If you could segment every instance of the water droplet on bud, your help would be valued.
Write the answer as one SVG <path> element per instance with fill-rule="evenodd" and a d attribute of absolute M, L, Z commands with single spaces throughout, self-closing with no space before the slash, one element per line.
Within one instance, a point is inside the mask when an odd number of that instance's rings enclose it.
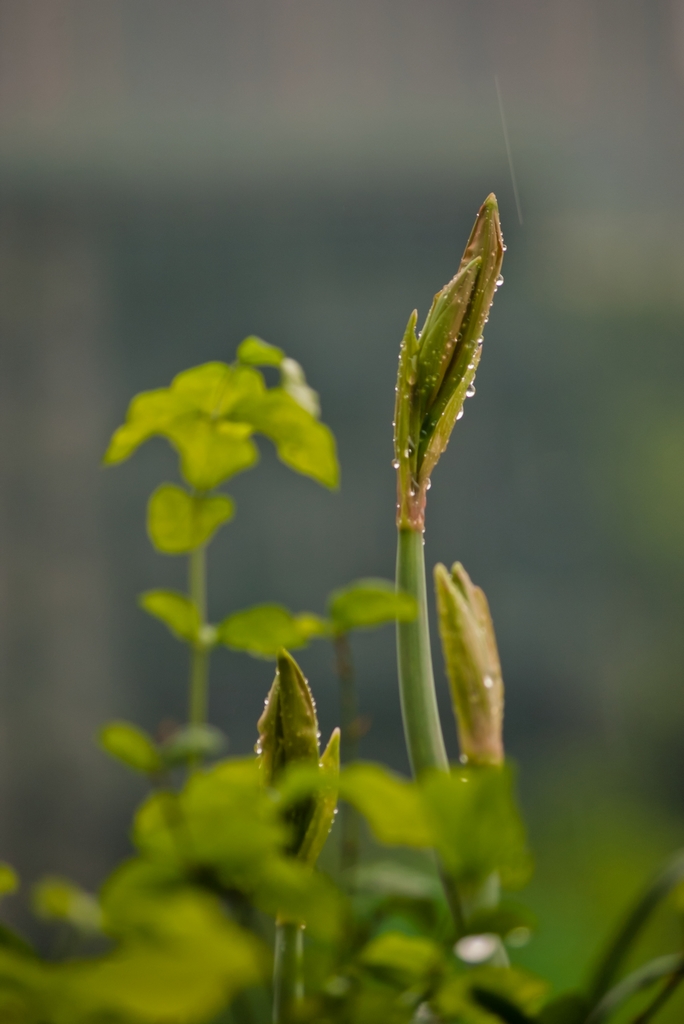
<path fill-rule="evenodd" d="M 468 756 L 466 754 L 462 754 L 459 756 L 459 760 L 461 764 L 467 764 L 468 760 Z"/>
<path fill-rule="evenodd" d="M 398 459 L 394 459 L 392 462 L 392 466 L 394 469 L 398 469 L 400 467 L 400 463 Z"/>
<path fill-rule="evenodd" d="M 466 392 L 466 397 L 469 398 L 473 397 L 476 393 L 476 389 L 474 385 L 472 383 L 468 388 Z"/>
<path fill-rule="evenodd" d="M 490 675 L 486 675 L 483 680 L 484 688 L 491 689 L 494 685 L 494 680 Z"/>
<path fill-rule="evenodd" d="M 457 421 L 461 419 L 463 417 L 464 413 L 464 409 L 462 408 L 461 408 L 458 413 L 456 419 Z"/>

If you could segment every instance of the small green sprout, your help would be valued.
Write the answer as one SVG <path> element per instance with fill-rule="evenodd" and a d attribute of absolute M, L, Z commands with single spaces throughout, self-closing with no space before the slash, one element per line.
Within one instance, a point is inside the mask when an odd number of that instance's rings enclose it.
<path fill-rule="evenodd" d="M 452 701 L 457 722 L 462 761 L 474 764 L 501 764 L 504 759 L 502 735 L 504 692 L 501 669 L 494 629 L 487 600 L 481 588 L 474 586 L 461 563 L 455 563 L 450 574 L 444 565 L 438 564 L 434 571 L 439 627 L 447 673 L 450 683 Z"/>

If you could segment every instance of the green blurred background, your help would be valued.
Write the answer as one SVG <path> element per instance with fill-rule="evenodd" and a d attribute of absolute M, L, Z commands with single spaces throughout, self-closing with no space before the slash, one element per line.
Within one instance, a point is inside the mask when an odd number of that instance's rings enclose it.
<path fill-rule="evenodd" d="M 406 321 L 453 274 L 476 210 L 489 191 L 497 192 L 508 249 L 473 399 L 433 480 L 427 528 L 427 562 L 460 560 L 490 597 L 507 685 L 507 750 L 516 760 L 539 868 L 528 895 L 541 926 L 522 959 L 561 987 L 575 983 L 607 930 L 606 915 L 618 912 L 661 858 L 684 838 L 684 247 L 684 2 L 677 0 L 56 0 L 0 0 L 0 857 L 17 863 L 27 881 L 56 870 L 92 887 L 127 849 L 127 817 L 143 789 L 97 750 L 92 738 L 102 720 L 126 716 L 149 727 L 184 716 L 186 651 L 135 606 L 141 589 L 184 585 L 185 565 L 153 553 L 143 530 L 146 496 L 159 481 L 176 478 L 175 459 L 162 441 L 152 442 L 121 469 L 102 471 L 99 460 L 133 393 L 168 383 L 174 372 L 209 359 L 231 359 L 240 338 L 254 331 L 303 363 L 339 442 L 344 486 L 333 495 L 286 471 L 264 445 L 261 466 L 229 484 L 239 515 L 214 544 L 210 586 L 214 617 L 265 599 L 319 612 L 330 589 L 361 575 L 392 576 L 395 544 L 391 425 L 397 350 Z M 354 639 L 364 712 L 372 721 L 362 752 L 406 771 L 396 686 L 392 630 Z M 249 751 L 271 674 L 270 665 L 224 651 L 214 658 L 211 719 L 228 733 L 232 753 Z M 323 644 L 302 653 L 326 734 L 338 718 L 331 653 Z M 495 80 L 505 109 L 523 220 L 518 220 Z M 439 657 L 439 687 L 452 752 L 455 738 Z M 648 942 L 658 951 L 675 925 L 665 921 Z"/>

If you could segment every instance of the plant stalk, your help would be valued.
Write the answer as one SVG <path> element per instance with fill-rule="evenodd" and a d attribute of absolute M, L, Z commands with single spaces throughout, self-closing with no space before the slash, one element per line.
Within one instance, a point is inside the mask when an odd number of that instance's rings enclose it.
<path fill-rule="evenodd" d="M 291 1024 L 295 1018 L 296 1008 L 303 998 L 303 945 L 304 931 L 301 925 L 291 922 L 277 922 L 276 927 L 274 973 L 273 1024 Z"/>
<path fill-rule="evenodd" d="M 209 653 L 201 638 L 201 634 L 206 623 L 207 611 L 206 576 L 206 548 L 202 546 L 191 552 L 189 559 L 189 584 L 190 598 L 198 609 L 200 620 L 200 637 L 192 647 L 190 677 L 189 710 L 189 721 L 191 725 L 206 725 L 208 708 L 208 681 Z"/>
<path fill-rule="evenodd" d="M 449 764 L 442 732 L 437 703 L 432 663 L 427 600 L 423 531 L 399 527 L 398 534 L 396 580 L 397 588 L 407 591 L 415 598 L 418 608 L 418 616 L 412 622 L 397 622 L 397 648 L 400 697 L 407 749 L 412 770 L 415 778 L 430 768 L 449 772 Z M 438 865 L 445 895 L 452 914 L 456 934 L 461 936 L 465 932 L 463 908 L 455 881 Z"/>
<path fill-rule="evenodd" d="M 433 767 L 448 772 L 449 766 L 441 728 L 436 697 L 432 662 L 428 616 L 423 538 L 422 531 L 399 527 L 398 536 L 396 579 L 397 587 L 410 593 L 418 604 L 418 615 L 414 621 L 397 623 L 397 648 L 399 683 L 403 722 L 408 753 L 414 777 Z"/>
<path fill-rule="evenodd" d="M 358 758 L 358 698 L 348 634 L 338 634 L 334 639 L 336 670 L 339 682 L 341 733 L 341 764 L 347 764 Z M 342 808 L 341 833 L 341 868 L 343 872 L 353 872 L 359 858 L 359 828 L 360 824 L 358 812 L 352 805 L 345 803 Z"/>
<path fill-rule="evenodd" d="M 599 963 L 589 988 L 588 998 L 590 1006 L 595 1006 L 611 986 L 631 948 L 636 939 L 656 908 L 684 878 L 684 850 L 680 850 L 659 872 L 634 906 Z"/>

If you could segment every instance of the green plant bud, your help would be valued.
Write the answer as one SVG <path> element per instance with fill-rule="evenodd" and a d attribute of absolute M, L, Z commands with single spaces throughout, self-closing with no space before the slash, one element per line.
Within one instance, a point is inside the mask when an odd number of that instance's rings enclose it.
<path fill-rule="evenodd" d="M 465 400 L 470 394 L 480 358 L 483 332 L 495 291 L 501 282 L 500 273 L 504 250 L 495 195 L 490 195 L 480 209 L 457 274 L 435 297 L 419 337 L 415 333 L 416 313 L 410 318 L 401 347 L 395 404 L 395 452 L 394 465 L 398 472 L 398 526 L 421 531 L 424 525 L 424 510 L 431 473 L 448 443 L 454 424 L 461 417 Z"/>
<path fill-rule="evenodd" d="M 286 650 L 282 649 L 278 652 L 275 678 L 267 698 L 264 710 L 257 724 L 259 736 L 256 748 L 265 784 L 270 785 L 275 783 L 286 767 L 298 762 L 317 764 L 319 759 L 318 726 L 314 702 L 307 682 L 296 662 Z"/>
<path fill-rule="evenodd" d="M 482 590 L 474 585 L 460 563 L 455 563 L 450 574 L 444 565 L 438 564 L 434 571 L 439 627 L 458 731 L 462 760 L 474 764 L 500 765 L 504 759 L 502 735 L 504 694 L 500 663 L 494 630 L 487 600 Z"/>

